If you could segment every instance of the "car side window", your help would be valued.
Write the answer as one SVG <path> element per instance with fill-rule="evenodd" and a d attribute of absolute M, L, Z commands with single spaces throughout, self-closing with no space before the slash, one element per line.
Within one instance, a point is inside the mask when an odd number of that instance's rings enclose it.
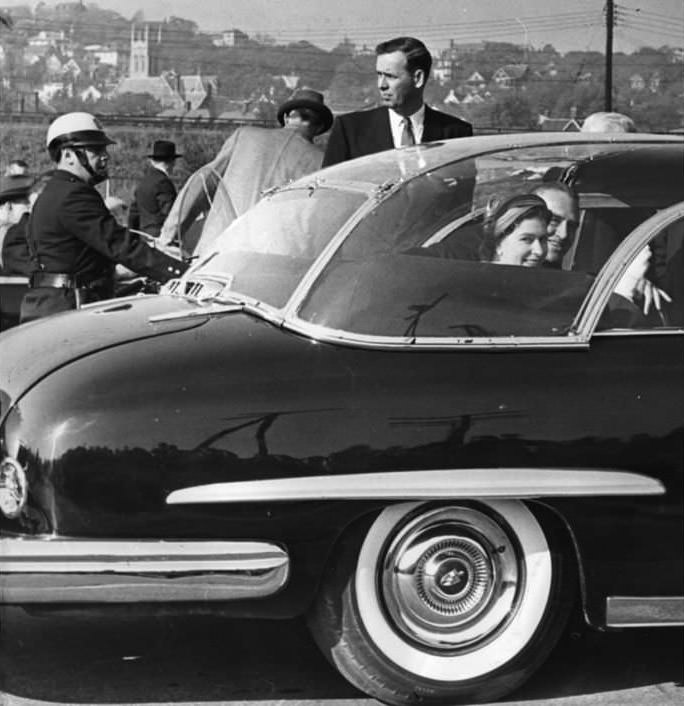
<path fill-rule="evenodd" d="M 618 282 L 609 300 L 599 324 L 599 330 L 616 329 L 652 329 L 684 327 L 684 219 L 680 219 L 660 231 L 635 255 Z"/>
<path fill-rule="evenodd" d="M 543 337 L 567 335 L 593 279 L 586 274 L 429 256 L 415 249 L 410 252 L 372 254 L 362 258 L 335 258 L 304 300 L 299 312 L 299 317 L 310 323 L 353 334 L 405 338 Z"/>

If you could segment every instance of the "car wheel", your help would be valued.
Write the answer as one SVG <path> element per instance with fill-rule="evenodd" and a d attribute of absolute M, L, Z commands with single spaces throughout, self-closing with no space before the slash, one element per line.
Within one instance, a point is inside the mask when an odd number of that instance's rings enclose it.
<path fill-rule="evenodd" d="M 530 510 L 522 502 L 505 500 L 444 506 L 416 503 L 403 503 L 386 508 L 369 527 L 344 544 L 331 561 L 308 621 L 314 637 L 326 656 L 351 683 L 369 695 L 389 704 L 434 703 L 496 699 L 516 688 L 540 665 L 558 638 L 568 618 L 575 583 L 567 578 L 564 558 Z"/>

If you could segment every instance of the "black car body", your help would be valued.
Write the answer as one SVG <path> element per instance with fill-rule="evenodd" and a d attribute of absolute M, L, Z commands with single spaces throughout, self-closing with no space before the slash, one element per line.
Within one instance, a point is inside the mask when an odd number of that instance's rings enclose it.
<path fill-rule="evenodd" d="M 683 437 L 684 318 L 681 310 L 684 140 L 642 135 L 608 137 L 562 134 L 474 138 L 387 152 L 323 170 L 268 196 L 218 238 L 216 249 L 158 295 L 113 300 L 10 330 L 0 336 L 2 598 L 5 603 L 51 608 L 85 606 L 196 611 L 275 617 L 306 614 L 317 643 L 347 678 L 371 695 L 391 703 L 497 698 L 516 687 L 539 666 L 576 607 L 590 625 L 601 628 L 684 624 Z M 471 229 L 489 196 L 529 189 L 552 172 L 579 192 L 582 224 L 563 270 L 532 269 L 429 256 L 430 246 Z M 618 328 L 611 319 L 612 292 L 629 263 L 648 244 L 656 254 L 648 277 L 672 298 L 660 319 Z"/>

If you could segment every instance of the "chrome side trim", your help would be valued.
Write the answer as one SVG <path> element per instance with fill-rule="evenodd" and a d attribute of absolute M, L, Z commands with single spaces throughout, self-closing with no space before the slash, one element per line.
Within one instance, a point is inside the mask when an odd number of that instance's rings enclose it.
<path fill-rule="evenodd" d="M 606 626 L 611 627 L 619 627 L 684 626 L 684 597 L 677 596 L 671 597 L 638 597 L 608 596 L 606 600 Z"/>
<path fill-rule="evenodd" d="M 569 334 L 556 336 L 522 337 L 503 336 L 499 337 L 427 337 L 378 336 L 354 333 L 310 323 L 298 318 L 284 321 L 285 328 L 318 341 L 344 345 L 349 345 L 360 348 L 441 350 L 441 349 L 465 351 L 482 350 L 527 350 L 544 349 L 583 350 L 589 348 L 588 340 Z"/>
<path fill-rule="evenodd" d="M 0 275 L 0 285 L 17 285 L 28 286 L 29 278 L 24 276 L 16 275 Z"/>
<path fill-rule="evenodd" d="M 0 541 L 1 570 L 0 575 L 0 603 L 49 603 L 72 602 L 102 603 L 200 601 L 225 601 L 269 596 L 281 589 L 289 578 L 289 557 L 283 549 L 271 543 L 232 541 L 87 540 L 43 537 L 2 537 Z"/>
<path fill-rule="evenodd" d="M 671 328 L 639 329 L 611 329 L 597 332 L 593 334 L 593 338 L 625 337 L 662 336 L 673 336 L 671 335 L 682 336 L 684 333 L 684 328 Z"/>
<path fill-rule="evenodd" d="M 504 468 L 459 469 L 331 475 L 220 483 L 190 487 L 174 491 L 167 496 L 166 502 L 170 504 L 349 499 L 396 499 L 523 498 L 556 496 L 647 495 L 665 494 L 664 486 L 657 480 L 635 473 L 609 470 Z"/>

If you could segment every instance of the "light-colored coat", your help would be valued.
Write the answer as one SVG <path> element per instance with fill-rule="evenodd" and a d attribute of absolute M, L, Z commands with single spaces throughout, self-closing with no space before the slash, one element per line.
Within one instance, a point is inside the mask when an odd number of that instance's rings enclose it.
<path fill-rule="evenodd" d="M 160 240 L 162 245 L 169 244 L 178 231 L 181 216 L 185 217 L 192 204 L 207 204 L 207 198 L 213 199 L 214 203 L 208 213 L 202 229 L 202 236 L 193 254 L 201 255 L 207 251 L 216 238 L 232 221 L 258 202 L 263 193 L 275 187 L 282 186 L 321 167 L 323 151 L 290 128 L 275 129 L 252 127 L 240 127 L 228 138 L 215 158 L 195 172 L 180 191 L 162 229 Z M 221 197 L 216 193 L 217 189 L 222 191 Z M 198 205 L 197 211 L 204 210 Z M 222 185 L 218 186 L 219 177 Z"/>

